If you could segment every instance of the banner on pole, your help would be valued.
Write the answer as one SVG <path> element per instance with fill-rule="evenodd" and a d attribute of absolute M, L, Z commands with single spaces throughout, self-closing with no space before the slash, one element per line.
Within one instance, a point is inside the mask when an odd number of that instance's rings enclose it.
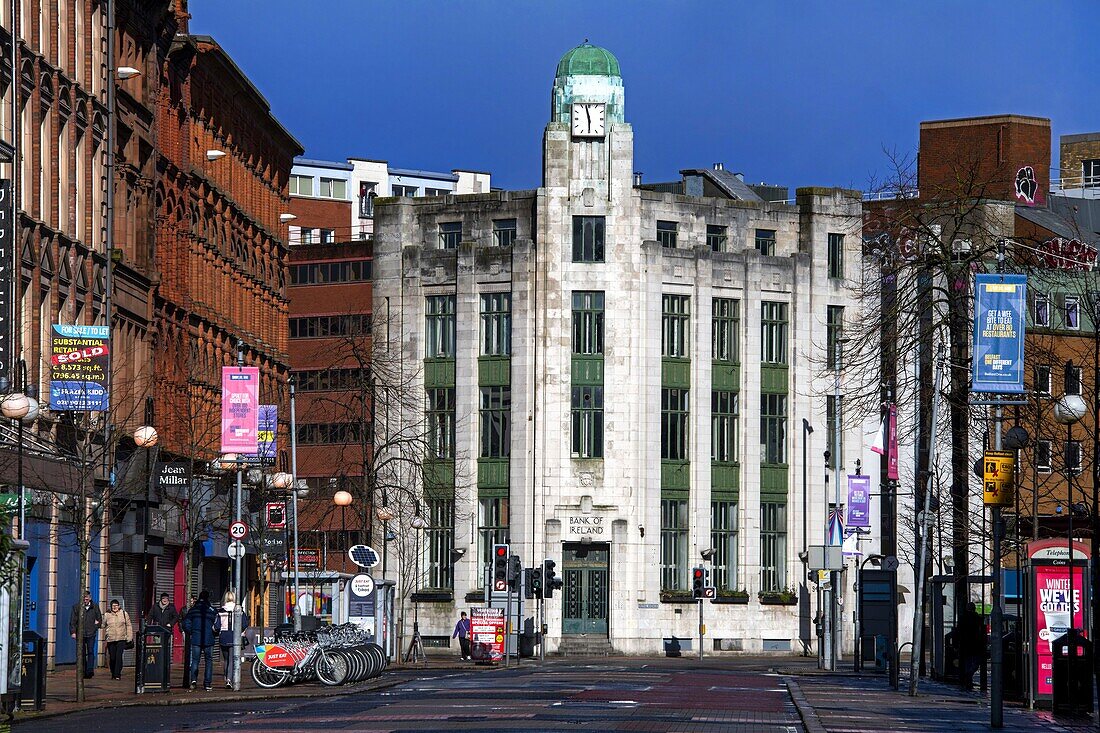
<path fill-rule="evenodd" d="M 10 367 L 14 333 L 13 328 L 13 287 L 15 280 L 15 273 L 13 269 L 13 256 L 15 251 L 14 234 L 14 218 L 12 204 L 12 181 L 4 178 L 0 183 L 0 376 L 7 376 Z"/>
<path fill-rule="evenodd" d="M 888 412 L 887 428 L 888 432 L 888 451 L 887 478 L 895 481 L 899 479 L 899 457 L 897 433 L 897 404 L 890 404 Z"/>
<path fill-rule="evenodd" d="M 236 453 L 255 454 L 259 451 L 258 431 L 259 409 L 258 399 L 259 383 L 259 369 L 255 367 L 222 367 L 222 396 L 221 453 Z"/>
<path fill-rule="evenodd" d="M 258 451 L 241 457 L 247 464 L 264 465 L 274 464 L 276 456 L 276 439 L 278 426 L 277 413 L 277 405 L 259 404 L 257 441 Z"/>
<path fill-rule="evenodd" d="M 1024 393 L 1024 351 L 1026 292 L 1026 275 L 981 273 L 975 277 L 973 352 L 971 391 L 987 393 Z"/>
<path fill-rule="evenodd" d="M 858 532 L 862 529 L 869 529 L 871 525 L 870 520 L 870 477 L 865 475 L 848 475 L 847 513 L 846 532 Z"/>
<path fill-rule="evenodd" d="M 54 324 L 51 329 L 50 408 L 54 410 L 104 411 L 109 409 L 109 398 L 107 390 L 108 376 L 109 330 L 108 326 L 93 326 Z"/>

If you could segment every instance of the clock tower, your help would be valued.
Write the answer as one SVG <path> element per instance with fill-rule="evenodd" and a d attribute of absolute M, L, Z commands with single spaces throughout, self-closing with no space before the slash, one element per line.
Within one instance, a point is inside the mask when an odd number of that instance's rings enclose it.
<path fill-rule="evenodd" d="M 558 64 L 552 90 L 551 117 L 544 138 L 544 187 L 568 198 L 583 197 L 608 201 L 630 188 L 632 169 L 632 130 L 624 119 L 624 88 L 619 64 L 613 53 L 587 42 L 566 52 Z"/>

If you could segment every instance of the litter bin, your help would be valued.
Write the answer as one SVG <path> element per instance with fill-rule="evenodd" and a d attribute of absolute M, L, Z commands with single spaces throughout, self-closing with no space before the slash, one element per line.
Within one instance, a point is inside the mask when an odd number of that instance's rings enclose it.
<path fill-rule="evenodd" d="M 142 645 L 142 657 L 140 661 L 143 665 L 143 691 L 150 692 L 168 692 L 170 687 L 170 675 L 172 644 L 172 631 L 166 627 L 155 625 L 145 626 Z"/>
<path fill-rule="evenodd" d="M 669 638 L 664 638 L 663 641 L 664 649 L 666 657 L 681 657 L 681 645 L 679 640 L 674 637 Z"/>
<path fill-rule="evenodd" d="M 529 658 L 534 656 L 535 641 L 536 635 L 532 630 L 531 632 L 524 632 L 519 635 L 519 656 L 522 658 Z"/>
<path fill-rule="evenodd" d="M 1078 629 L 1070 629 L 1067 633 L 1055 640 L 1052 646 L 1052 708 L 1054 712 L 1073 715 L 1091 714 L 1093 705 L 1092 654 L 1093 650 L 1091 641 L 1082 637 Z"/>
<path fill-rule="evenodd" d="M 46 639 L 34 631 L 27 629 L 22 632 L 22 665 L 20 694 L 22 705 L 32 702 L 35 710 L 40 711 L 44 709 L 44 697 L 46 681 L 45 652 Z"/>

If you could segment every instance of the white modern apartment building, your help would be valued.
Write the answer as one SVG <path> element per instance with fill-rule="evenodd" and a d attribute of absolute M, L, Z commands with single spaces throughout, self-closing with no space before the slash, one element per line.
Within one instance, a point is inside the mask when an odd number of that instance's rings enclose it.
<path fill-rule="evenodd" d="M 634 173 L 632 126 L 626 121 L 623 79 L 615 56 L 587 42 L 563 56 L 553 83 L 551 116 L 543 136 L 543 185 L 527 191 L 490 191 L 437 198 L 389 198 L 376 204 L 374 238 L 374 313 L 402 335 L 393 342 L 423 391 L 424 410 L 375 425 L 378 432 L 426 420 L 432 452 L 423 489 L 424 531 L 415 592 L 421 634 L 442 644 L 461 609 L 480 604 L 485 566 L 495 542 L 508 541 L 527 567 L 554 558 L 565 589 L 546 604 L 548 649 L 656 653 L 670 636 L 692 650 L 698 622 L 689 575 L 706 548 L 718 598 L 705 604 L 706 650 L 795 651 L 812 638 L 811 605 L 797 603 L 807 577 L 799 555 L 807 545 L 823 545 L 827 506 L 823 450 L 841 443 L 830 482 L 874 456 L 865 448 L 878 425 L 845 420 L 837 437 L 832 352 L 846 325 L 858 331 L 860 316 L 847 284 L 860 272 L 861 194 L 836 188 L 801 188 L 790 201 L 782 188 L 748 185 L 721 166 L 683 170 L 679 181 L 644 185 Z M 815 429 L 803 462 L 803 418 Z M 878 500 L 872 502 L 872 526 L 878 526 Z"/>

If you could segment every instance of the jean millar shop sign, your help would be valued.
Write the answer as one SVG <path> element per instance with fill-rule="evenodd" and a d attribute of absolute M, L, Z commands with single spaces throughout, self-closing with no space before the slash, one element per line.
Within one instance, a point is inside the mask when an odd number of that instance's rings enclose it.
<path fill-rule="evenodd" d="M 589 513 L 568 514 L 563 521 L 565 541 L 580 540 L 587 537 L 592 541 L 610 541 L 610 523 L 606 517 L 602 515 Z"/>

